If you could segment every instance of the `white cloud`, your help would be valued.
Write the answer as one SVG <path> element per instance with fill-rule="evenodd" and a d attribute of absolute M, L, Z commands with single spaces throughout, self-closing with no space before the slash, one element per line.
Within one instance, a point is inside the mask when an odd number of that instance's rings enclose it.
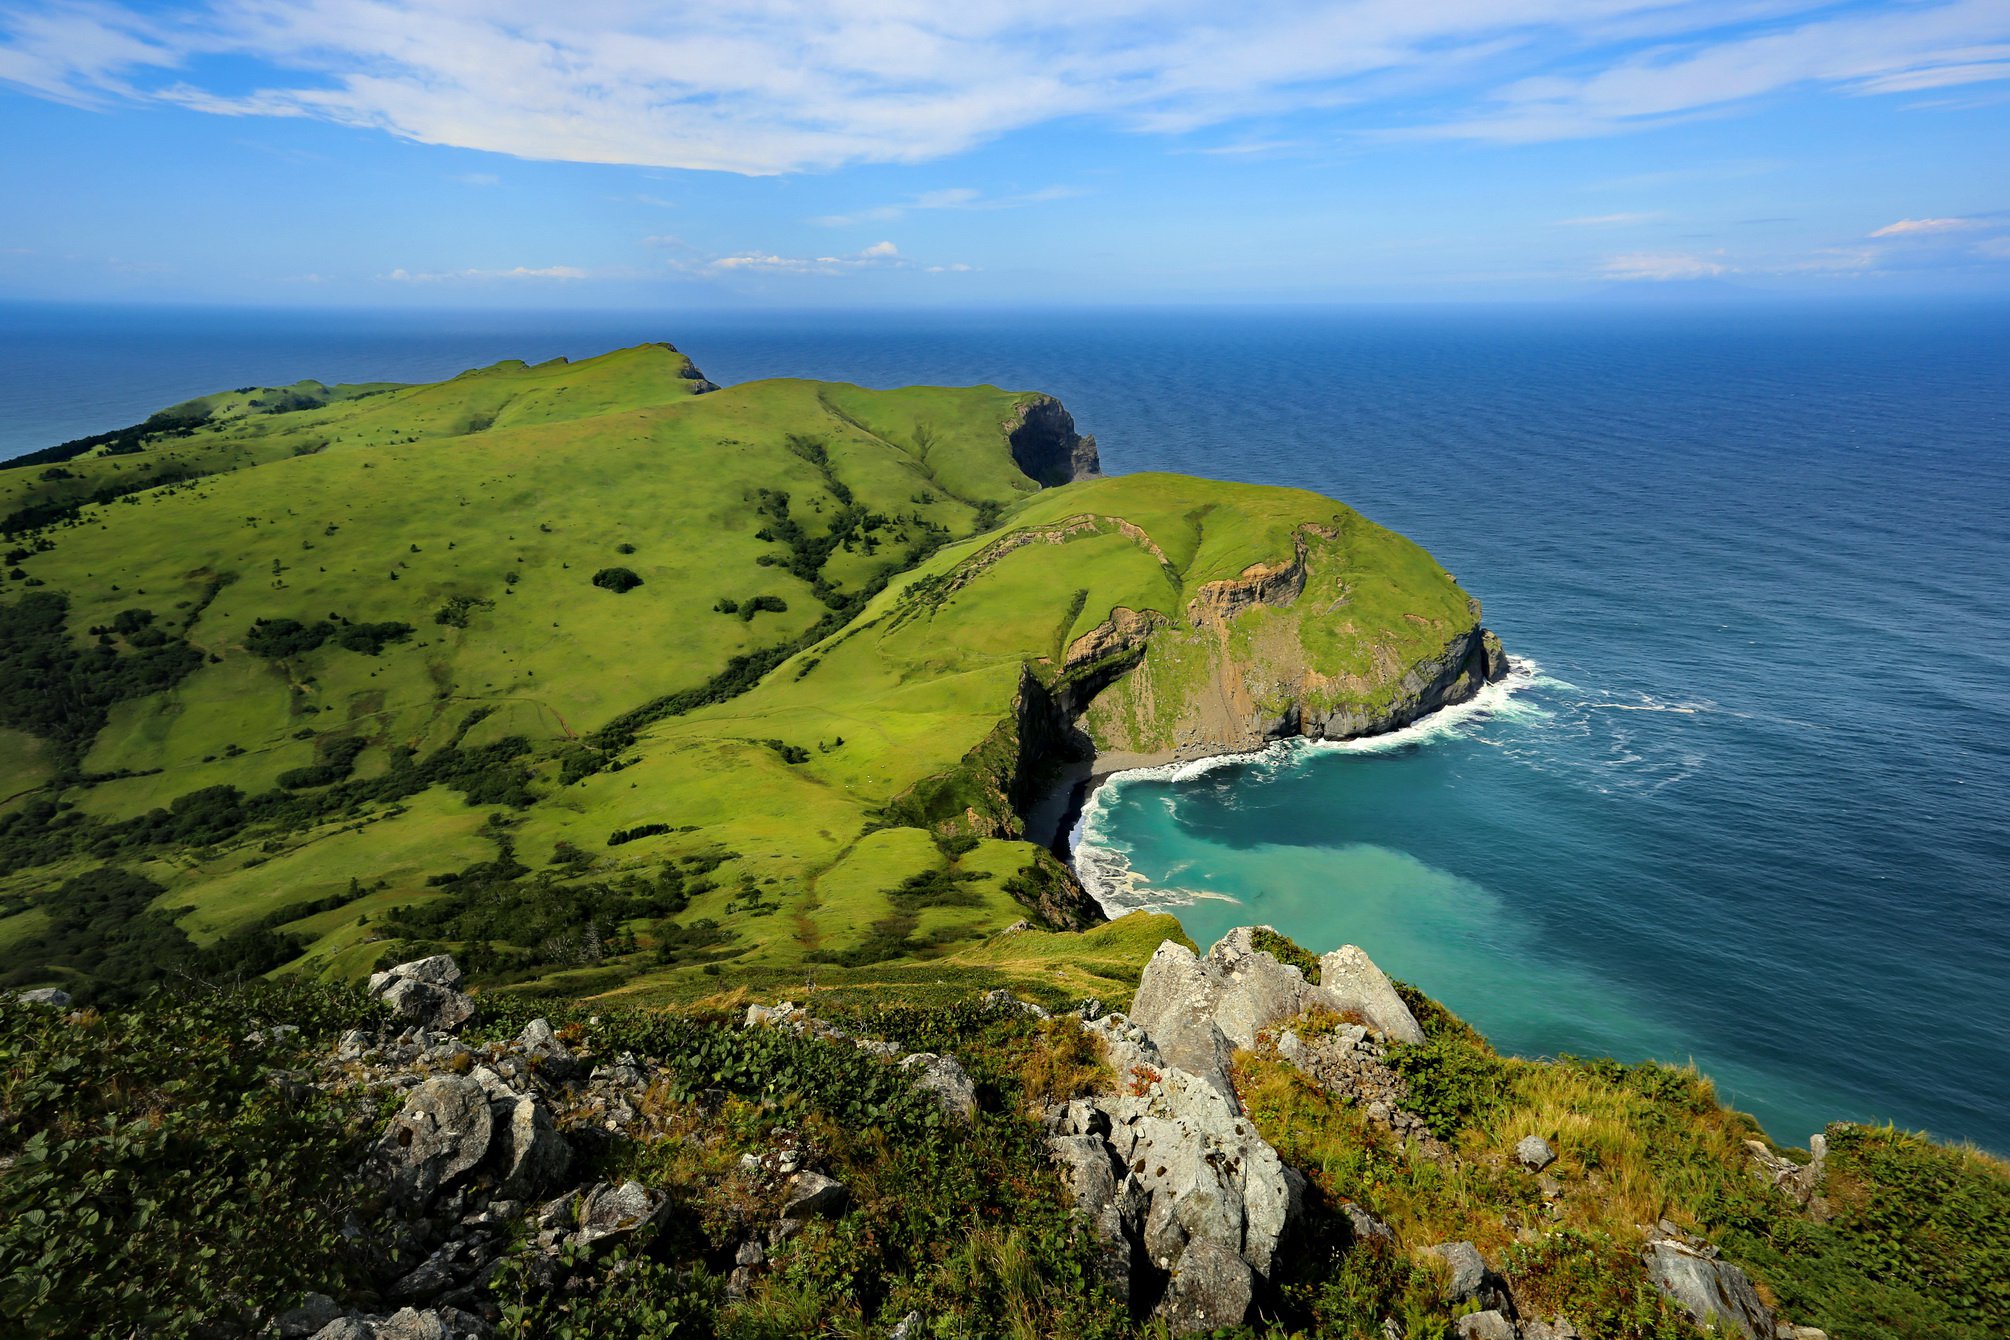
<path fill-rule="evenodd" d="M 709 258 L 697 257 L 673 258 L 665 262 L 670 269 L 700 277 L 718 278 L 749 275 L 800 275 L 833 276 L 869 271 L 903 270 L 930 273 L 971 273 L 976 267 L 963 263 L 920 265 L 901 254 L 893 241 L 881 241 L 852 254 L 811 256 L 790 256 L 756 250 L 748 250 Z"/>
<path fill-rule="evenodd" d="M 115 0 L 45 0 L 40 9 L 0 15 L 0 80 L 66 102 L 152 101 L 220 115 L 308 117 L 440 144 L 533 158 L 761 173 L 938 158 L 1030 124 L 1087 116 L 1139 131 L 1178 133 L 1276 113 L 1380 104 L 1412 134 L 1511 142 L 1608 133 L 1660 124 L 1806 86 L 1869 95 L 2010 79 L 2010 8 L 2000 0 L 1929 0 L 1840 11 L 1819 0 L 1264 0 L 1229 8 L 1209 0 L 848 0 L 741 0 L 733 5 L 669 6 L 644 0 L 588 0 L 568 7 L 512 0 L 193 0 L 175 9 Z M 925 198 L 874 207 L 853 218 L 883 222 L 916 208 L 975 207 L 976 201 L 929 204 Z M 1462 112 L 1399 112 L 1421 94 Z"/>
<path fill-rule="evenodd" d="M 422 284 L 468 281 L 560 280 L 569 281 L 590 278 L 589 271 L 579 267 L 559 265 L 539 268 L 520 266 L 507 269 L 491 269 L 471 268 L 453 271 L 409 271 L 401 266 L 383 277 L 394 282 Z"/>
<path fill-rule="evenodd" d="M 1632 253 L 1608 258 L 1601 270 L 1602 277 L 1608 280 L 1662 282 L 1711 278 L 1737 272 L 1736 268 L 1719 259 L 1687 253 Z"/>
<path fill-rule="evenodd" d="M 811 221 L 823 226 L 844 227 L 869 222 L 889 222 L 898 220 L 915 211 L 942 210 L 993 210 L 1017 208 L 1071 197 L 1080 193 L 1074 188 L 1059 185 L 1021 194 L 987 197 L 974 188 L 949 188 L 922 193 L 902 202 L 875 206 L 850 213 L 821 216 Z"/>
<path fill-rule="evenodd" d="M 1555 226 L 1570 227 L 1589 227 L 1618 226 L 1655 221 L 1664 216 L 1657 212 L 1624 212 L 1602 215 L 1578 217 L 1558 220 Z"/>
<path fill-rule="evenodd" d="M 1868 235 L 1873 238 L 1927 235 L 1969 230 L 1984 226 L 1982 220 L 1954 217 L 1940 218 L 1906 218 L 1880 228 Z"/>
<path fill-rule="evenodd" d="M 1981 241 L 1973 248 L 1978 254 L 1993 258 L 2010 259 L 2010 236 L 1998 236 Z"/>

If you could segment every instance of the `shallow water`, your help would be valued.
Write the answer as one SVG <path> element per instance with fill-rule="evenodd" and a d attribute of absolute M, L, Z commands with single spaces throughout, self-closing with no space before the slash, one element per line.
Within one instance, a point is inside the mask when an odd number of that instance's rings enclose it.
<path fill-rule="evenodd" d="M 1131 778 L 1103 788 L 1085 822 L 1084 864 L 1117 896 L 1171 909 L 1202 943 L 1236 922 L 1268 920 L 1317 949 L 1351 940 L 1516 1051 L 1693 1059 L 1780 1138 L 1798 1142 L 1833 1117 L 1888 1119 L 2010 1150 L 2010 603 L 2010 312 L 1864 305 L 1792 311 L 1765 308 L 915 314 L 321 315 L 0 308 L 0 455 L 129 422 L 186 395 L 252 382 L 435 377 L 503 357 L 578 356 L 645 339 L 674 339 L 718 382 L 791 374 L 880 384 L 985 382 L 1053 391 L 1100 440 L 1109 469 L 1167 469 L 1320 489 L 1425 543 L 1479 596 L 1521 667 L 1506 698 L 1365 750 L 1297 746 L 1184 776 Z"/>

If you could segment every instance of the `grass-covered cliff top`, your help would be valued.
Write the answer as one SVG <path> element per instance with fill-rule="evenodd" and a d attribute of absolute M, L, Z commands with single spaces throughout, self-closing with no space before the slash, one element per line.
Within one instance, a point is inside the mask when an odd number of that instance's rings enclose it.
<path fill-rule="evenodd" d="M 1475 625 L 1467 597 L 1422 549 L 1316 494 L 1156 474 L 1039 485 L 1088 451 L 1045 396 L 986 387 L 891 390 L 780 379 L 715 390 L 680 352 L 658 343 L 575 363 L 503 363 L 432 385 L 250 388 L 214 394 L 1 470 L 0 687 L 0 972 L 9 983 L 122 988 L 173 971 L 285 971 L 346 980 L 429 946 L 455 949 L 478 979 L 554 992 L 680 999 L 802 981 L 1020 984 L 1055 996 L 1121 993 L 1156 939 L 1112 927 L 1077 941 L 1058 930 L 1092 915 L 1062 867 L 1022 837 L 1019 814 L 1051 739 L 1021 740 L 1023 682 L 1063 698 L 1062 718 L 1143 659 L 1073 745 L 1148 752 L 1208 730 L 1235 748 L 1287 697 L 1386 708 L 1399 678 Z M 1201 720 L 1214 685 L 1248 670 L 1245 720 Z M 1302 584 L 1241 607 L 1233 592 L 1287 566 Z"/>

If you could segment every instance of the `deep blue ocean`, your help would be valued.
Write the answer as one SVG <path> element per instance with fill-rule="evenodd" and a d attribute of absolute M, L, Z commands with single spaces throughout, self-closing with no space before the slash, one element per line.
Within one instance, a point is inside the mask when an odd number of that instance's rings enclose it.
<path fill-rule="evenodd" d="M 1694 1062 L 1790 1144 L 1837 1118 L 1886 1120 L 2010 1152 L 2010 310 L 1860 305 L 1792 309 L 1727 306 L 1147 312 L 343 315 L 0 307 L 0 456 L 130 422 L 186 395 L 255 382 L 436 378 L 504 357 L 580 356 L 647 339 L 674 340 L 717 382 L 790 374 L 880 385 L 983 382 L 1053 391 L 1098 438 L 1108 470 L 1164 469 L 1320 489 L 1424 543 L 1477 595 L 1520 666 L 1507 693 L 1365 750 L 1290 746 L 1245 763 L 1112 782 L 1096 795 L 1082 827 L 1083 862 L 1110 897 L 1171 908 L 1202 943 L 1237 922 L 1268 921 L 1317 949 L 1354 941 L 1520 1054 L 1580 1053 Z"/>

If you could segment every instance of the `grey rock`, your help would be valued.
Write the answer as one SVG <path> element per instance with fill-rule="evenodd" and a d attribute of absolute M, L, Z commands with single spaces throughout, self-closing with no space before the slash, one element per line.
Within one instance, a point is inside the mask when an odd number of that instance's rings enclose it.
<path fill-rule="evenodd" d="M 335 1319 L 312 1335 L 312 1340 L 376 1340 L 380 1324 L 376 1318 L 365 1316 L 349 1316 Z"/>
<path fill-rule="evenodd" d="M 578 1070 L 578 1064 L 571 1052 L 558 1038 L 547 1020 L 538 1017 L 527 1024 L 510 1048 L 525 1058 L 534 1074 L 561 1082 L 569 1078 Z"/>
<path fill-rule="evenodd" d="M 1064 1185 L 1078 1210 L 1092 1214 L 1101 1206 L 1114 1203 L 1118 1184 L 1124 1174 L 1122 1166 L 1115 1161 L 1107 1144 L 1098 1134 L 1049 1136 L 1047 1144 L 1050 1155 L 1060 1167 Z"/>
<path fill-rule="evenodd" d="M 1713 1251 L 1680 1240 L 1666 1238 L 1648 1243 L 1642 1252 L 1648 1276 L 1660 1292 L 1683 1311 L 1700 1327 L 1726 1334 L 1737 1334 L 1748 1340 L 1769 1340 L 1774 1334 L 1774 1321 L 1742 1269 L 1716 1258 Z"/>
<path fill-rule="evenodd" d="M 1050 1012 L 1040 1005 L 1017 998 L 1002 988 L 985 993 L 983 1000 L 987 1008 L 1004 1011 L 1015 1011 L 1036 1019 L 1044 1020 L 1050 1017 Z M 1031 929 L 1030 923 L 1020 922 L 1019 927 Z"/>
<path fill-rule="evenodd" d="M 800 1221 L 819 1216 L 834 1217 L 842 1213 L 850 1198 L 849 1189 L 840 1182 L 815 1171 L 804 1171 L 794 1174 L 787 1186 L 781 1216 L 784 1221 Z"/>
<path fill-rule="evenodd" d="M 1341 1203 L 1340 1209 L 1348 1221 L 1355 1242 L 1371 1242 L 1394 1243 L 1394 1230 L 1386 1223 L 1350 1201 Z"/>
<path fill-rule="evenodd" d="M 617 1237 L 629 1236 L 656 1222 L 668 1206 L 667 1198 L 651 1191 L 631 1179 L 618 1185 L 599 1183 L 580 1198 L 575 1214 L 578 1227 L 571 1235 L 571 1241 L 582 1246 L 593 1246 Z"/>
<path fill-rule="evenodd" d="M 1238 1254 L 1214 1242 L 1195 1242 L 1180 1256 L 1158 1312 L 1173 1334 L 1188 1334 L 1237 1325 L 1246 1319 L 1254 1294 L 1254 1277 L 1248 1264 Z"/>
<path fill-rule="evenodd" d="M 974 1118 L 977 1110 L 975 1083 L 953 1056 L 930 1053 L 916 1053 L 905 1057 L 899 1062 L 902 1067 L 916 1072 L 916 1086 L 932 1095 L 945 1113 L 967 1120 Z"/>
<path fill-rule="evenodd" d="M 748 1239 L 740 1244 L 735 1254 L 735 1265 L 746 1267 L 757 1267 L 765 1264 L 767 1257 L 766 1251 L 757 1239 Z"/>
<path fill-rule="evenodd" d="M 1556 1161 L 1556 1154 L 1547 1141 L 1539 1136 L 1532 1134 L 1522 1138 L 1516 1145 L 1516 1157 L 1522 1167 L 1531 1172 L 1541 1172 Z"/>
<path fill-rule="evenodd" d="M 1559 1315 L 1545 1320 L 1525 1321 L 1522 1326 L 1522 1340 L 1582 1340 L 1581 1333 L 1574 1323 Z"/>
<path fill-rule="evenodd" d="M 1461 1241 L 1424 1248 L 1424 1254 L 1444 1263 L 1449 1277 L 1444 1294 L 1445 1301 L 1454 1306 L 1477 1304 L 1478 1308 L 1498 1310 L 1510 1316 L 1514 1314 L 1514 1306 L 1504 1281 L 1489 1268 L 1480 1252 L 1471 1242 Z"/>
<path fill-rule="evenodd" d="M 386 1318 L 378 1325 L 377 1340 L 455 1340 L 439 1313 L 430 1311 L 422 1312 L 408 1306 Z"/>
<path fill-rule="evenodd" d="M 16 999 L 25 1004 L 36 1005 L 60 1009 L 68 1008 L 72 1000 L 69 994 L 59 988 L 46 987 L 27 990 L 16 993 Z"/>
<path fill-rule="evenodd" d="M 1233 1088 L 1227 1068 L 1232 1045 L 1215 1021 L 1214 1008 L 1218 992 L 1215 977 L 1194 953 L 1173 941 L 1163 942 L 1143 971 L 1129 1018 L 1147 1033 L 1167 1063 L 1202 1079 L 1223 1095 L 1232 1097 Z"/>
<path fill-rule="evenodd" d="M 1423 1253 L 1445 1264 L 1449 1277 L 1444 1293 L 1446 1300 L 1454 1305 L 1465 1302 L 1477 1296 L 1485 1284 L 1488 1272 L 1484 1259 L 1474 1244 L 1465 1240 L 1425 1248 Z"/>
<path fill-rule="evenodd" d="M 463 980 L 461 972 L 451 955 L 441 954 L 400 964 L 371 976 L 367 986 L 371 994 L 378 994 L 393 981 L 401 978 L 419 981 L 451 989 L 457 989 Z"/>
<path fill-rule="evenodd" d="M 1357 1014 L 1370 1026 L 1393 1040 L 1418 1044 L 1425 1040 L 1421 1027 L 1388 978 L 1358 946 L 1346 945 L 1322 956 L 1320 989 L 1324 1004 L 1338 1014 Z"/>
<path fill-rule="evenodd" d="M 1459 1317 L 1454 1321 L 1454 1331 L 1460 1340 L 1518 1340 L 1516 1327 L 1511 1320 L 1500 1311 L 1489 1309 Z"/>
<path fill-rule="evenodd" d="M 537 1096 L 526 1096 L 512 1100 L 491 1101 L 493 1160 L 501 1175 L 499 1194 L 512 1198 L 529 1198 L 543 1193 L 561 1181 L 570 1165 L 571 1149 L 554 1127 L 550 1112 Z"/>
<path fill-rule="evenodd" d="M 479 1083 L 465 1076 L 448 1075 L 429 1078 L 413 1089 L 377 1147 L 378 1155 L 391 1172 L 396 1185 L 410 1199 L 421 1203 L 480 1163 L 490 1144 L 492 1123 L 488 1099 Z"/>
<path fill-rule="evenodd" d="M 921 1314 L 917 1311 L 910 1311 L 888 1332 L 888 1340 L 919 1340 L 923 1333 Z"/>
<path fill-rule="evenodd" d="M 330 1296 L 310 1292 L 300 1305 L 281 1313 L 275 1321 L 282 1340 L 299 1340 L 316 1334 L 341 1317 L 342 1309 Z"/>
<path fill-rule="evenodd" d="M 424 959 L 412 961 L 372 975 L 368 987 L 369 994 L 379 999 L 400 1016 L 428 1028 L 447 1030 L 454 1029 L 473 1015 L 473 1001 L 458 989 L 462 974 L 450 955 L 437 955 Z"/>

